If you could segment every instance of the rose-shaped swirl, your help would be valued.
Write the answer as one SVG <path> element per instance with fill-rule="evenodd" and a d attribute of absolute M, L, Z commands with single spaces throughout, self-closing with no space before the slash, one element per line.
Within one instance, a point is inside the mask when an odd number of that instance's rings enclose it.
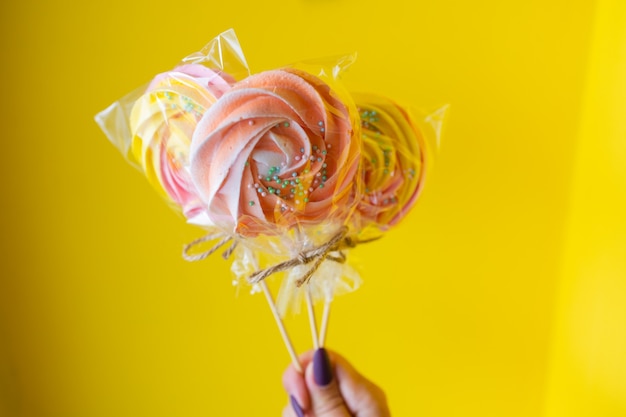
<path fill-rule="evenodd" d="M 404 217 L 414 204 L 424 184 L 425 172 L 425 143 L 423 135 L 406 110 L 387 98 L 369 94 L 353 94 L 358 109 L 361 122 L 363 147 L 361 159 L 364 191 L 357 209 L 359 214 L 358 219 L 360 229 L 372 224 L 383 230 L 396 224 Z"/>
<path fill-rule="evenodd" d="M 181 65 L 172 71 L 157 75 L 149 85 L 146 91 L 135 103 L 131 112 L 130 121 L 131 132 L 133 136 L 132 151 L 133 156 L 143 169 L 148 180 L 157 191 L 180 208 L 188 219 L 192 219 L 202 211 L 202 206 L 197 197 L 187 170 L 190 144 L 192 135 L 198 122 L 208 107 L 212 105 L 234 82 L 230 77 L 217 73 L 202 65 L 196 64 Z"/>
<path fill-rule="evenodd" d="M 319 78 L 305 72 L 293 69 L 281 69 L 256 74 L 238 83 L 206 112 L 193 135 L 190 159 L 190 170 L 193 181 L 213 223 L 222 226 L 226 231 L 248 237 L 277 234 L 298 226 L 316 225 L 332 220 L 344 222 L 356 203 L 351 196 L 352 184 L 356 177 L 360 155 L 360 141 L 354 139 L 356 127 L 350 121 L 356 119 L 353 106 L 338 99 L 334 90 Z"/>

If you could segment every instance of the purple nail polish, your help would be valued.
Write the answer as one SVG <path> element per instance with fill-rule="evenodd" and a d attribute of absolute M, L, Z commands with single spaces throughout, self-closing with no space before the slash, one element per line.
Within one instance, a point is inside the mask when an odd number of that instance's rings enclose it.
<path fill-rule="evenodd" d="M 290 395 L 290 402 L 292 406 L 293 409 L 298 417 L 304 417 L 304 413 L 301 407 L 295 398 L 295 397 Z"/>
<path fill-rule="evenodd" d="M 325 386 L 331 383 L 333 378 L 332 369 L 327 352 L 324 348 L 320 348 L 314 352 L 313 361 L 313 374 L 315 383 L 319 386 Z"/>

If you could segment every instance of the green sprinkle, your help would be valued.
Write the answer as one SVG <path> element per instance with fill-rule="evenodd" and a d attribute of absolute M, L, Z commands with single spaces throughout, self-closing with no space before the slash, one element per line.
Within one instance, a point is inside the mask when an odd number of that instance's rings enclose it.
<path fill-rule="evenodd" d="M 255 204 L 255 202 L 253 201 L 249 201 L 249 206 L 254 206 Z"/>

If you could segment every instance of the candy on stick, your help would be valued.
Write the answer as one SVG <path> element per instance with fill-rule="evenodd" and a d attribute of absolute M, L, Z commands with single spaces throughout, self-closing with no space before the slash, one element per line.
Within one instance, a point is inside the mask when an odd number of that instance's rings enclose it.
<path fill-rule="evenodd" d="M 428 166 L 431 162 L 433 136 L 438 136 L 439 123 L 444 109 L 422 117 L 422 124 L 405 108 L 385 97 L 372 94 L 352 94 L 360 115 L 362 147 L 361 160 L 362 185 L 355 181 L 354 197 L 360 198 L 356 213 L 351 220 L 354 226 L 346 239 L 346 243 L 355 244 L 366 242 L 380 237 L 381 233 L 398 224 L 408 213 L 415 203 L 423 188 Z M 316 299 L 324 299 L 324 308 L 319 339 L 323 346 L 326 335 L 331 302 L 334 296 L 357 289 L 361 279 L 355 279 L 348 266 L 328 265 L 336 269 L 335 273 L 316 276 L 311 281 L 314 285 L 313 289 L 307 288 L 306 296 L 312 290 L 316 295 Z M 283 283 L 280 295 L 286 292 L 298 292 L 293 283 L 293 277 L 289 276 Z M 284 312 L 288 307 L 285 303 L 293 303 L 294 298 L 279 297 L 279 306 Z M 357 188 L 363 186 L 363 193 Z"/>
<path fill-rule="evenodd" d="M 192 223 L 207 224 L 206 214 L 199 200 L 187 170 L 191 138 L 198 122 L 208 108 L 231 87 L 235 80 L 230 76 L 216 72 L 200 64 L 185 64 L 165 73 L 157 75 L 140 98 L 135 102 L 130 115 L 130 125 L 132 137 L 131 152 L 152 186 L 177 207 L 181 208 L 186 218 Z"/>
<path fill-rule="evenodd" d="M 278 252 L 297 261 L 304 248 L 311 246 L 318 233 L 326 242 L 348 221 L 358 202 L 353 195 L 359 165 L 360 151 L 354 106 L 339 99 L 340 95 L 324 80 L 305 71 L 292 68 L 285 68 L 256 74 L 234 85 L 203 117 L 194 133 L 190 153 L 190 167 L 191 177 L 213 223 L 224 228 L 225 233 L 247 238 L 278 235 L 282 238 L 291 237 L 294 241 L 285 243 Z M 307 286 L 305 292 L 314 344 L 318 345 L 313 301 Z M 323 255 L 305 262 L 310 271 L 316 270 L 325 259 Z M 271 245 L 262 245 L 259 250 L 268 251 Z"/>
<path fill-rule="evenodd" d="M 357 231 L 372 226 L 384 231 L 395 225 L 404 218 L 415 203 L 424 185 L 427 165 L 432 162 L 427 159 L 426 138 L 420 128 L 407 110 L 388 98 L 371 94 L 352 94 L 358 107 L 361 122 L 363 147 L 361 160 L 364 191 L 357 209 L 359 215 L 355 217 Z"/>

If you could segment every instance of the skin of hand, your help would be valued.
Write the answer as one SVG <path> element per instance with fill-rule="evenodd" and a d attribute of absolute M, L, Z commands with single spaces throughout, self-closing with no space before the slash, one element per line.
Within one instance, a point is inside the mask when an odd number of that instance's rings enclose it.
<path fill-rule="evenodd" d="M 285 389 L 290 396 L 290 403 L 283 410 L 282 417 L 391 417 L 384 391 L 360 374 L 346 359 L 334 352 L 323 349 L 315 351 L 308 351 L 300 356 L 300 362 L 305 372 L 302 376 L 291 364 L 283 374 L 283 384 Z"/>

